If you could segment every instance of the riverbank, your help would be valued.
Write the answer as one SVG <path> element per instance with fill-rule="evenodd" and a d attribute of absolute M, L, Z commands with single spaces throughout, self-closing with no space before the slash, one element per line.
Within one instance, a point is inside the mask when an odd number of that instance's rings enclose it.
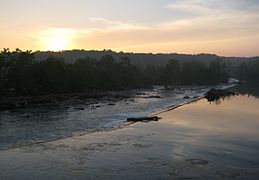
<path fill-rule="evenodd" d="M 0 111 L 0 149 L 10 149 L 16 147 L 20 147 L 37 143 L 42 143 L 55 140 L 78 135 L 91 133 L 97 131 L 109 130 L 117 127 L 118 126 L 123 127 L 127 118 L 146 116 L 150 115 L 152 113 L 162 111 L 174 107 L 174 108 L 202 97 L 209 89 L 215 87 L 193 86 L 183 86 L 173 90 L 169 90 L 159 87 L 155 87 L 152 89 L 141 89 L 129 91 L 111 92 L 109 96 L 101 95 L 96 95 L 97 98 L 85 98 L 89 96 L 79 97 L 81 95 L 70 97 L 70 93 L 65 101 L 61 102 L 42 105 L 29 106 L 25 108 L 17 108 L 10 110 Z M 226 85 L 220 85 L 215 88 L 224 88 L 232 86 L 228 84 Z"/>
<path fill-rule="evenodd" d="M 87 91 L 83 93 L 70 93 L 50 94 L 34 96 L 24 96 L 18 95 L 0 96 L 0 111 L 17 109 L 22 108 L 40 107 L 41 106 L 65 105 L 69 106 L 74 105 L 89 105 L 102 102 L 109 102 L 112 106 L 113 102 L 116 102 L 122 100 L 126 101 L 131 98 L 138 96 L 145 98 L 162 98 L 159 94 L 154 95 L 150 94 L 150 95 L 146 94 L 145 91 L 151 91 L 152 89 L 156 90 L 157 86 L 153 88 L 134 89 L 130 89 L 111 91 L 103 91 L 99 90 L 93 91 Z M 178 86 L 174 90 L 181 90 L 190 89 L 205 88 L 206 86 Z M 215 87 L 223 87 L 231 86 L 234 84 L 227 84 L 225 85 L 220 85 Z M 216 86 L 208 86 L 206 87 L 214 87 Z M 158 88 L 163 89 L 162 86 Z"/>
<path fill-rule="evenodd" d="M 64 104 L 67 105 L 76 105 L 85 104 L 87 101 L 89 105 L 98 102 L 103 101 L 107 101 L 112 102 L 124 99 L 129 99 L 129 98 L 134 96 L 134 91 L 132 90 L 125 90 L 123 91 L 95 91 L 80 93 L 71 93 L 57 94 L 53 94 L 34 96 L 5 96 L 0 98 L 0 111 L 3 110 L 9 110 L 21 108 L 28 108 L 37 106 L 56 105 Z"/>
<path fill-rule="evenodd" d="M 209 103 L 204 99 L 180 107 L 171 111 L 164 112 L 159 115 L 163 118 L 160 121 L 147 123 L 137 123 L 115 129 L 112 131 L 96 132 L 92 133 L 24 147 L 0 151 L 0 175 L 1 179 L 257 179 L 259 170 L 259 160 L 256 155 L 259 149 L 258 134 L 257 128 L 259 124 L 257 107 L 259 106 L 259 100 L 252 97 L 240 96 L 236 96 L 217 103 Z"/>

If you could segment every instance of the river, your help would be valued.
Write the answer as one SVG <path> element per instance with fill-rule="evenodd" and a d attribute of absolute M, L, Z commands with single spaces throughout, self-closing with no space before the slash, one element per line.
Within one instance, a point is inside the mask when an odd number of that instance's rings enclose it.
<path fill-rule="evenodd" d="M 115 102 L 103 102 L 101 101 L 95 104 L 90 104 L 86 103 L 78 108 L 78 105 L 62 105 L 64 104 L 26 108 L 22 108 L 9 111 L 4 111 L 0 112 L 0 149 L 4 149 L 9 148 L 47 141 L 100 130 L 101 129 L 106 129 L 125 121 L 129 117 L 145 116 L 152 113 L 172 105 L 177 105 L 189 101 L 194 97 L 202 96 L 204 93 L 208 91 L 209 87 L 182 87 L 181 89 L 173 90 L 166 90 L 159 87 L 154 87 L 154 89 L 144 90 L 136 90 L 135 96 L 127 100 L 119 100 Z M 186 95 L 190 96 L 190 99 L 183 99 Z M 156 96 L 160 96 L 162 98 L 156 98 Z M 155 98 L 148 98 L 152 96 Z"/>

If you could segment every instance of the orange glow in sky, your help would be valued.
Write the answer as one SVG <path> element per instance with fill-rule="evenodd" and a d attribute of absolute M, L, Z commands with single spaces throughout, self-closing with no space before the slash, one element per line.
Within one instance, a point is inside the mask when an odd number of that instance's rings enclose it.
<path fill-rule="evenodd" d="M 55 50 L 53 51 L 76 49 L 94 49 L 98 50 L 107 49 L 111 49 L 115 51 L 165 53 L 186 53 L 191 54 L 204 53 L 208 53 L 226 56 L 259 56 L 259 1 L 251 0 L 160 0 L 153 1 L 149 0 L 132 0 L 128 1 L 110 0 L 100 0 L 96 1 L 90 0 L 80 0 L 70 1 L 58 0 L 54 1 L 48 0 L 41 1 L 29 0 L 22 1 L 18 0 L 2 0 L 0 8 L 0 49 L 6 48 L 15 49 L 15 48 L 37 50 Z"/>
<path fill-rule="evenodd" d="M 48 29 L 44 31 L 39 32 L 39 33 L 31 37 L 36 39 L 36 43 L 41 50 L 45 50 L 58 51 L 66 49 L 70 49 L 73 48 L 73 45 L 74 31 L 69 29 L 59 28 L 51 28 L 53 29 Z"/>

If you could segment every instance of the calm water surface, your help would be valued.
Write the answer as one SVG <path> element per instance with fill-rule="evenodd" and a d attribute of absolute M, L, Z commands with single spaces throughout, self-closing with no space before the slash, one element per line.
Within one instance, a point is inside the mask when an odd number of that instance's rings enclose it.
<path fill-rule="evenodd" d="M 235 89 L 242 93 L 234 97 L 233 96 L 214 102 L 209 103 L 206 99 L 203 99 L 193 103 L 163 114 L 164 121 L 160 121 L 170 126 L 175 134 L 175 137 L 179 137 L 179 143 L 181 148 L 177 150 L 178 153 L 187 157 L 199 157 L 200 159 L 204 159 L 210 163 L 208 167 L 209 172 L 215 173 L 213 168 L 218 169 L 217 172 L 223 171 L 227 176 L 224 178 L 235 179 L 242 175 L 242 179 L 247 176 L 247 178 L 257 179 L 259 174 L 259 158 L 258 154 L 259 150 L 259 100 L 257 95 L 258 93 L 253 89 L 249 89 L 249 91 L 245 91 L 245 87 L 236 87 Z M 248 94 L 244 92 L 250 92 Z M 175 151 L 178 148 L 174 148 Z"/>
<path fill-rule="evenodd" d="M 240 179 L 258 179 L 259 173 L 259 102 L 257 90 L 252 87 L 239 86 L 235 88 L 240 94 L 234 97 L 229 97 L 216 102 L 208 102 L 204 99 L 161 114 L 162 119 L 158 122 L 138 123 L 114 131 L 93 133 L 81 137 L 77 136 L 56 141 L 0 151 L 0 179 L 29 179 L 33 177 L 37 179 L 149 179 L 200 179 L 204 180 L 211 179 L 229 179 L 233 180 Z M 124 109 L 123 102 L 117 102 L 110 114 L 116 117 L 123 111 L 133 113 L 140 113 L 146 109 L 145 114 L 149 108 L 159 107 L 176 100 L 183 101 L 183 94 L 158 92 L 166 98 L 158 99 L 148 99 L 136 97 L 135 102 L 129 105 L 129 109 Z M 79 127 L 82 119 L 90 111 L 82 111 L 79 120 L 79 124 L 71 127 Z M 109 114 L 93 113 L 93 117 L 109 117 Z M 67 122 L 74 123 L 70 120 L 63 124 L 64 133 L 68 131 Z M 103 106 L 99 112 L 109 112 L 104 109 L 109 106 Z M 48 122 L 53 125 L 54 121 L 51 117 Z M 63 123 L 57 119 L 57 125 Z M 54 108 L 53 114 L 55 118 L 56 111 Z M 44 128 L 39 131 L 44 133 Z M 46 129 L 51 134 L 56 134 Z M 71 109 L 72 113 L 78 113 Z"/>
<path fill-rule="evenodd" d="M 94 131 L 105 128 L 109 128 L 112 126 L 124 121 L 129 117 L 145 116 L 151 113 L 168 106 L 178 104 L 189 100 L 182 97 L 189 94 L 190 98 L 203 95 L 208 89 L 207 87 L 198 87 L 196 88 L 187 88 L 175 91 L 156 88 L 151 90 L 144 90 L 137 92 L 138 95 L 126 100 L 120 100 L 116 102 L 112 102 L 114 105 L 107 105 L 111 102 L 105 102 L 101 101 L 97 104 L 85 105 L 58 105 L 38 107 L 22 109 L 18 109 L 10 111 L 4 111 L 0 112 L 0 149 L 19 146 L 37 142 L 40 141 L 46 141 Z M 157 95 L 163 98 L 144 98 L 150 96 L 157 96 Z M 82 110 L 78 109 L 77 106 L 85 108 Z M 99 108 L 91 108 L 96 105 Z M 88 104 L 87 99 L 85 104 Z"/>

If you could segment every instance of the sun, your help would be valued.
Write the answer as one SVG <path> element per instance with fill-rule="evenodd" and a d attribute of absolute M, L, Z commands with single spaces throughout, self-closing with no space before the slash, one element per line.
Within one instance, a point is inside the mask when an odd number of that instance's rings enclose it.
<path fill-rule="evenodd" d="M 49 39 L 47 42 L 47 50 L 56 51 L 65 50 L 69 44 L 69 40 L 65 37 L 61 37 L 63 38 L 57 38 Z"/>
<path fill-rule="evenodd" d="M 75 35 L 75 31 L 70 29 L 64 28 L 49 28 L 49 29 L 39 32 L 37 36 L 37 43 L 40 48 L 40 49 L 44 50 L 55 51 L 67 50 L 71 48 L 73 45 L 73 40 Z"/>

